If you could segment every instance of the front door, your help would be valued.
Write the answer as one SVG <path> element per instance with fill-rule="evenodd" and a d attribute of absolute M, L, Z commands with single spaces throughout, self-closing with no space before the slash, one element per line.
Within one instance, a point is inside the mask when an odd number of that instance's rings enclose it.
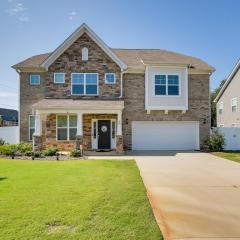
<path fill-rule="evenodd" d="M 98 149 L 111 149 L 111 141 L 110 136 L 111 138 L 110 131 L 111 121 L 109 120 L 98 120 Z"/>

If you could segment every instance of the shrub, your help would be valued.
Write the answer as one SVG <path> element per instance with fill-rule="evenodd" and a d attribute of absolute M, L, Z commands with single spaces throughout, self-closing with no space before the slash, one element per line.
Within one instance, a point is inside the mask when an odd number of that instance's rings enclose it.
<path fill-rule="evenodd" d="M 21 153 L 26 155 L 26 152 L 30 152 L 34 149 L 33 148 L 31 143 L 23 142 L 19 142 L 21 143 L 17 144 L 17 150 Z"/>
<path fill-rule="evenodd" d="M 78 149 L 73 149 L 72 151 L 71 149 L 70 156 L 73 157 L 81 157 L 81 151 Z"/>
<path fill-rule="evenodd" d="M 54 147 L 49 147 L 51 148 L 47 148 L 47 149 L 43 151 L 43 155 L 46 156 L 55 156 L 58 151 L 58 149 Z"/>
<path fill-rule="evenodd" d="M 220 134 L 219 132 L 215 130 L 215 132 L 214 130 L 207 141 L 208 146 L 211 152 L 212 151 L 222 151 L 225 143 L 224 135 Z"/>
<path fill-rule="evenodd" d="M 16 152 L 17 150 L 17 145 L 13 144 L 9 145 L 11 144 L 4 144 L 6 145 L 1 145 L 0 148 L 0 154 L 9 156 L 10 155 L 11 155 L 13 151 Z"/>
<path fill-rule="evenodd" d="M 4 145 L 5 143 L 5 142 L 1 137 L 0 139 L 0 146 Z"/>

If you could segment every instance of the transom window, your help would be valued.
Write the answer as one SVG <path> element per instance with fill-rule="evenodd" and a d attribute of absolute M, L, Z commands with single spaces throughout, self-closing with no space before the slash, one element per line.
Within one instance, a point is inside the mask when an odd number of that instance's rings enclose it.
<path fill-rule="evenodd" d="M 98 74 L 96 73 L 72 73 L 72 94 L 75 95 L 97 95 L 98 93 Z"/>
<path fill-rule="evenodd" d="M 105 83 L 108 84 L 115 84 L 116 80 L 115 77 L 115 73 L 105 73 Z"/>
<path fill-rule="evenodd" d="M 65 83 L 65 73 L 54 73 L 54 83 Z"/>
<path fill-rule="evenodd" d="M 231 101 L 231 106 L 232 112 L 236 112 L 237 108 L 237 99 L 235 98 L 234 97 Z"/>
<path fill-rule="evenodd" d="M 40 75 L 38 74 L 31 74 L 30 77 L 30 85 L 40 85 Z"/>
<path fill-rule="evenodd" d="M 76 140 L 77 130 L 77 115 L 58 115 L 57 118 L 57 140 Z"/>
<path fill-rule="evenodd" d="M 154 80 L 154 87 L 155 96 L 179 96 L 179 75 L 172 75 L 156 74 Z"/>
<path fill-rule="evenodd" d="M 29 140 L 31 141 L 33 139 L 33 135 L 35 131 L 35 116 L 31 115 L 29 117 Z"/>
<path fill-rule="evenodd" d="M 220 102 L 219 105 L 219 109 L 218 112 L 220 116 L 223 112 L 223 102 Z"/>

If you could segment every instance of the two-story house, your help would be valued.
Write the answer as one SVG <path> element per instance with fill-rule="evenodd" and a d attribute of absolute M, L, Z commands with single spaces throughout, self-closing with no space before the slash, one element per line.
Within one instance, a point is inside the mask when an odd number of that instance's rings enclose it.
<path fill-rule="evenodd" d="M 240 86 L 240 60 L 239 60 L 232 70 L 224 84 L 218 94 L 215 100 L 214 100 L 217 104 L 217 127 L 240 127 L 240 110 L 238 105 L 240 100 L 240 90 L 239 92 Z"/>
<path fill-rule="evenodd" d="M 52 52 L 31 57 L 13 66 L 20 75 L 20 141 L 34 141 L 35 147 L 42 148 L 50 146 L 56 146 L 62 150 L 68 150 L 74 147 L 81 142 L 87 150 L 113 149 L 120 153 L 124 150 L 183 150 L 198 149 L 204 145 L 205 139 L 209 136 L 210 126 L 209 79 L 214 68 L 199 59 L 169 51 L 154 49 L 116 49 L 108 47 L 86 24 L 82 24 L 79 28 L 66 39 L 57 49 Z"/>

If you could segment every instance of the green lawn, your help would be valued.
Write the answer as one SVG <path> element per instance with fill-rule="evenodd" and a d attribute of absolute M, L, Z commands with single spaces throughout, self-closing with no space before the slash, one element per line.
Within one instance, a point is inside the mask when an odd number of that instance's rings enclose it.
<path fill-rule="evenodd" d="M 8 160 L 0 159 L 0 239 L 8 240 L 11 239 L 31 240 L 38 239 L 68 239 L 105 240 L 112 239 L 116 240 L 121 239 L 141 239 L 145 240 L 158 239 L 162 239 L 159 229 L 156 223 L 146 195 L 145 189 L 134 161 L 90 161 L 38 161 Z"/>
<path fill-rule="evenodd" d="M 230 160 L 240 163 L 240 152 L 228 151 L 230 152 L 214 152 L 213 154 L 220 157 L 225 158 L 229 160 Z"/>

